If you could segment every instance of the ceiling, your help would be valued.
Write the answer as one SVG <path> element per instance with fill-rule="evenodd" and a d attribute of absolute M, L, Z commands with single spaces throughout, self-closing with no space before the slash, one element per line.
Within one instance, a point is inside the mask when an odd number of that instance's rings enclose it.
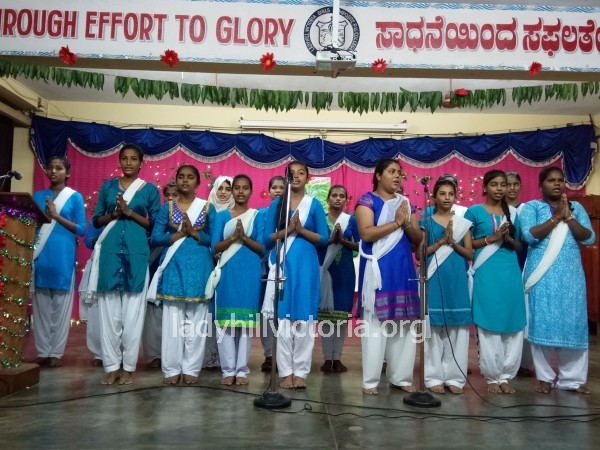
<path fill-rule="evenodd" d="M 177 67 L 181 71 L 163 71 L 164 64 L 149 66 L 130 61 L 124 66 L 122 62 L 112 62 L 104 60 L 89 60 L 82 63 L 78 60 L 77 69 L 105 73 L 104 90 L 100 91 L 91 88 L 85 89 L 73 86 L 69 88 L 38 80 L 28 80 L 21 77 L 6 82 L 4 92 L 0 88 L 0 100 L 15 105 L 7 96 L 12 89 L 11 84 L 16 82 L 24 85 L 43 100 L 52 101 L 99 102 L 118 103 L 190 105 L 181 99 L 170 100 L 166 95 L 161 101 L 152 98 L 147 100 L 140 99 L 130 92 L 124 97 L 114 92 L 113 82 L 116 75 L 196 84 L 264 89 L 339 92 L 394 92 L 402 88 L 412 91 L 447 91 L 460 88 L 473 89 L 503 88 L 509 90 L 515 87 L 541 85 L 550 83 L 600 79 L 599 74 L 550 74 L 543 72 L 533 80 L 526 72 L 484 73 L 437 71 L 387 71 L 374 82 L 374 73 L 366 68 L 361 68 L 335 79 L 317 74 L 313 68 L 305 68 L 300 72 L 294 72 L 293 68 L 282 66 L 281 75 L 273 75 L 265 73 L 222 73 L 229 70 L 224 63 L 218 67 L 202 66 L 203 72 L 198 72 L 181 62 Z M 600 114 L 600 102 L 596 96 L 589 96 L 576 102 L 551 100 L 518 107 L 512 101 L 507 91 L 507 105 L 483 110 L 482 113 L 504 113 L 577 115 Z M 531 5 L 600 7 L 600 0 L 517 0 L 519 4 Z M 459 3 L 513 4 L 517 1 L 510 2 L 497 0 L 463 0 Z M 39 58 L 38 64 L 52 64 L 55 60 Z M 497 75 L 500 79 L 485 79 Z M 453 113 L 459 110 L 440 110 Z M 433 1 L 426 1 L 423 3 L 440 3 Z"/>

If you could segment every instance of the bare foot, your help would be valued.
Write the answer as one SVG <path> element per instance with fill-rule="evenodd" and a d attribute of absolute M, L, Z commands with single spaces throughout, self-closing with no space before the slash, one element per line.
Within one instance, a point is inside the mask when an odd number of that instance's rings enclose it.
<path fill-rule="evenodd" d="M 502 383 L 501 385 L 500 383 L 500 388 L 503 394 L 514 394 L 516 391 L 516 389 L 507 383 Z"/>
<path fill-rule="evenodd" d="M 103 365 L 102 360 L 97 358 L 95 358 L 89 362 L 89 365 L 95 367 L 99 367 Z"/>
<path fill-rule="evenodd" d="M 166 377 L 163 379 L 163 383 L 167 385 L 176 385 L 179 383 L 180 379 L 180 375 L 174 375 L 176 376 Z"/>
<path fill-rule="evenodd" d="M 155 358 L 146 366 L 149 368 L 153 368 L 151 369 L 160 368 L 161 366 L 161 359 L 159 358 Z"/>
<path fill-rule="evenodd" d="M 61 359 L 60 358 L 52 357 L 50 359 L 49 366 L 54 368 L 58 367 L 62 367 L 63 364 Z"/>
<path fill-rule="evenodd" d="M 340 360 L 334 360 L 333 363 L 333 372 L 338 373 L 342 373 L 347 372 L 348 368 L 344 365 L 342 363 Z"/>
<path fill-rule="evenodd" d="M 283 389 L 292 389 L 294 388 L 293 375 L 289 375 L 285 377 L 284 377 L 280 384 L 280 387 Z"/>
<path fill-rule="evenodd" d="M 238 386 L 247 385 L 249 384 L 249 380 L 245 377 L 236 377 L 235 380 L 235 384 Z"/>
<path fill-rule="evenodd" d="M 453 385 L 449 385 L 448 388 L 452 394 L 459 395 L 463 394 L 463 389 Z"/>
<path fill-rule="evenodd" d="M 233 376 L 229 376 L 224 378 L 223 378 L 220 383 L 223 385 L 229 386 L 233 385 L 235 381 L 235 377 Z"/>
<path fill-rule="evenodd" d="M 437 385 L 429 388 L 430 391 L 437 394 L 445 394 L 445 389 L 443 385 Z"/>
<path fill-rule="evenodd" d="M 407 386 L 398 386 L 391 383 L 390 382 L 390 387 L 394 389 L 398 389 L 399 390 L 410 393 L 416 392 L 416 388 L 415 387 L 411 385 Z"/>
<path fill-rule="evenodd" d="M 305 389 L 306 387 L 305 379 L 301 377 L 295 376 L 293 376 L 293 388 L 296 389 Z"/>
<path fill-rule="evenodd" d="M 133 383 L 132 372 L 126 371 L 127 370 L 122 370 L 120 375 L 119 378 L 119 385 L 130 385 Z"/>
<path fill-rule="evenodd" d="M 502 389 L 500 387 L 497 383 L 489 383 L 487 387 L 487 392 L 489 393 L 496 394 L 500 394 L 502 393 Z"/>
<path fill-rule="evenodd" d="M 591 395 L 591 392 L 584 384 L 577 389 L 576 390 L 577 393 L 585 395 Z"/>
<path fill-rule="evenodd" d="M 188 385 L 194 384 L 198 383 L 198 377 L 196 376 L 188 375 L 184 374 L 183 377 L 183 382 Z"/>
<path fill-rule="evenodd" d="M 548 382 L 541 381 L 537 381 L 539 382 L 535 388 L 535 392 L 541 393 L 544 394 L 548 394 L 550 393 L 552 388 L 552 384 Z"/>
<path fill-rule="evenodd" d="M 113 385 L 119 378 L 120 374 L 120 370 L 115 370 L 117 371 L 113 371 L 106 374 L 101 381 L 102 386 L 103 385 Z"/>
<path fill-rule="evenodd" d="M 363 394 L 370 395 L 378 395 L 378 391 L 377 388 L 363 388 Z"/>

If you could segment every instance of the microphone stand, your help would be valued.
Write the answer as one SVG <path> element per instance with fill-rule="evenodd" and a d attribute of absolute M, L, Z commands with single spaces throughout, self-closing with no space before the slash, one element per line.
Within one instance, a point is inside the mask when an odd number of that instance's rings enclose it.
<path fill-rule="evenodd" d="M 424 349 L 425 333 L 424 326 L 428 308 L 428 280 L 427 271 L 428 223 L 431 218 L 431 214 L 424 219 L 424 236 L 423 243 L 419 248 L 419 257 L 420 261 L 418 278 L 419 282 L 420 302 L 420 321 L 417 327 L 417 335 L 422 337 L 421 341 L 417 343 L 420 358 L 419 371 L 419 390 L 404 397 L 403 402 L 408 405 L 415 407 L 426 408 L 441 407 L 441 401 L 428 392 L 425 386 L 424 377 L 425 379 L 424 371 L 425 353 Z M 424 178 L 420 181 L 423 185 L 424 197 L 424 212 L 427 213 L 427 209 L 429 205 L 429 197 L 428 178 Z"/>
<path fill-rule="evenodd" d="M 279 325 L 278 318 L 278 303 L 283 300 L 285 276 L 285 266 L 287 254 L 287 244 L 291 190 L 291 182 L 289 168 L 286 172 L 287 186 L 287 196 L 286 194 L 287 203 L 284 210 L 282 210 L 285 215 L 285 232 L 283 243 L 278 239 L 275 246 L 276 254 L 276 272 L 275 279 L 271 279 L 267 278 L 267 283 L 271 281 L 275 282 L 275 288 L 273 306 L 273 315 L 274 331 L 272 339 L 272 362 L 270 380 L 267 390 L 260 396 L 254 399 L 254 406 L 265 409 L 279 409 L 286 408 L 291 406 L 291 399 L 279 393 L 277 385 L 277 360 L 276 360 Z M 283 245 L 283 252 L 280 251 Z"/>

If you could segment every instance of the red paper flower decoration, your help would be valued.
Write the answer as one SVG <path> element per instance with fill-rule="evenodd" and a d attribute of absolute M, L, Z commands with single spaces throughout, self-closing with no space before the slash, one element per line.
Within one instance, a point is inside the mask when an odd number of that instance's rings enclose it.
<path fill-rule="evenodd" d="M 5 247 L 6 243 L 6 236 L 4 234 L 0 234 L 0 248 L 1 248 Z"/>
<path fill-rule="evenodd" d="M 177 52 L 173 50 L 169 49 L 167 49 L 161 57 L 161 61 L 162 61 L 170 67 L 174 67 L 179 61 L 179 58 Z"/>
<path fill-rule="evenodd" d="M 59 52 L 59 56 L 61 60 L 65 63 L 69 65 L 71 65 L 75 64 L 75 60 L 78 59 L 76 55 L 70 51 L 68 46 L 62 46 Z"/>
<path fill-rule="evenodd" d="M 7 218 L 5 214 L 0 214 L 0 228 L 3 228 L 6 224 Z"/>
<path fill-rule="evenodd" d="M 263 70 L 271 70 L 275 67 L 276 63 L 274 59 L 274 54 L 272 53 L 267 53 L 263 54 L 260 60 L 261 65 L 263 66 Z"/>
<path fill-rule="evenodd" d="M 372 69 L 376 72 L 380 73 L 385 71 L 387 67 L 387 63 L 385 59 L 379 58 L 381 59 L 376 59 L 372 64 Z"/>
<path fill-rule="evenodd" d="M 0 255 L 0 268 L 1 270 L 4 266 L 4 256 L 2 255 Z"/>
<path fill-rule="evenodd" d="M 455 90 L 455 94 L 459 96 L 467 96 L 470 92 L 469 90 L 462 88 L 461 89 L 457 89 Z"/>
<path fill-rule="evenodd" d="M 529 74 L 530 72 L 531 76 L 535 76 L 540 72 L 542 68 L 542 64 L 538 62 L 533 62 L 530 67 L 529 70 Z"/>

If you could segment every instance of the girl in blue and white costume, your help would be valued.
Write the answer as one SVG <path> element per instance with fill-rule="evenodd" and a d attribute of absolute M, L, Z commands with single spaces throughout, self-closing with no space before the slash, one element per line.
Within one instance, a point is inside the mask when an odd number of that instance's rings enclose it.
<path fill-rule="evenodd" d="M 66 157 L 54 157 L 47 162 L 46 173 L 51 183 L 50 188 L 34 193 L 33 197 L 38 205 L 52 221 L 39 229 L 34 252 L 34 274 L 31 285 L 33 312 L 33 327 L 38 363 L 57 367 L 62 366 L 62 359 L 66 345 L 70 324 L 75 278 L 75 263 L 76 235 L 83 236 L 85 232 L 86 222 L 82 195 L 65 185 L 70 175 L 70 163 Z"/>
<path fill-rule="evenodd" d="M 320 299 L 320 271 L 316 247 L 326 245 L 329 235 L 324 210 L 319 202 L 305 194 L 305 187 L 308 181 L 308 168 L 302 161 L 292 161 L 287 168 L 292 178 L 290 201 L 290 210 L 286 212 L 287 202 L 287 193 L 272 202 L 267 213 L 264 237 L 265 245 L 273 246 L 277 240 L 283 240 L 285 236 L 285 213 L 290 216 L 287 232 L 287 252 L 285 266 L 285 285 L 283 300 L 279 302 L 278 317 L 279 321 L 277 354 L 276 358 L 280 375 L 283 379 L 280 386 L 285 389 L 302 389 L 306 387 L 305 380 L 310 371 L 317 316 Z M 268 282 L 262 312 L 272 315 L 275 287 L 273 282 Z M 274 279 L 275 275 L 276 251 L 272 250 L 269 261 L 270 269 L 268 279 Z M 282 257 L 284 245 L 280 252 Z"/>

